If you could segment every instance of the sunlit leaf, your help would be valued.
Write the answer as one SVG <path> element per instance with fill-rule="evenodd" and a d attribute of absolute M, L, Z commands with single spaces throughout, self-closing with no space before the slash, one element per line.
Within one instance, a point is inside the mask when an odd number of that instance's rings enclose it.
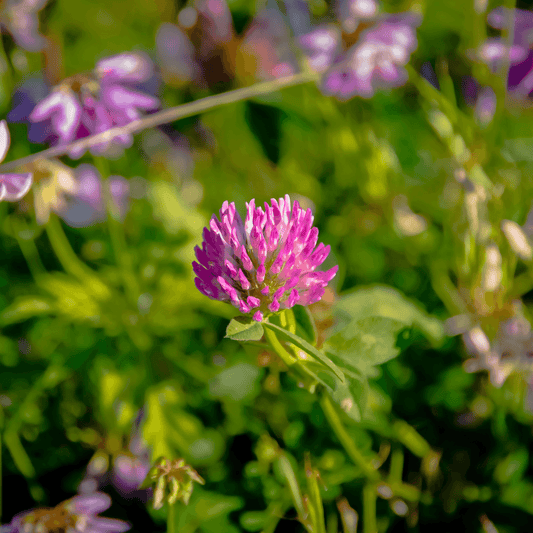
<path fill-rule="evenodd" d="M 262 324 L 250 318 L 241 317 L 233 318 L 228 325 L 226 331 L 226 338 L 238 341 L 259 341 L 263 336 L 264 332 Z"/>

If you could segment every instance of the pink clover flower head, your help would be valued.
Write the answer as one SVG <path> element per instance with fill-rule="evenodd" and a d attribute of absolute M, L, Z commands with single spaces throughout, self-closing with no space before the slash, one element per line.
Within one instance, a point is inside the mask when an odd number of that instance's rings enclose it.
<path fill-rule="evenodd" d="M 96 516 L 111 506 L 111 497 L 99 491 L 91 494 L 78 495 L 64 502 L 53 508 L 38 508 L 16 515 L 9 524 L 0 527 L 0 533 L 53 533 L 59 531 L 84 531 L 88 533 L 121 533 L 130 529 L 130 525 L 121 520 Z"/>
<path fill-rule="evenodd" d="M 45 37 L 39 33 L 39 26 L 38 13 L 46 4 L 48 0 L 4 0 L 0 9 L 0 25 L 8 31 L 12 36 L 17 45 L 26 50 L 32 52 L 36 52 L 42 50 L 46 43 Z"/>
<path fill-rule="evenodd" d="M 378 88 L 398 87 L 407 81 L 407 72 L 403 67 L 407 64 L 413 51 L 417 48 L 417 42 L 415 29 L 420 23 L 420 18 L 413 14 L 406 13 L 387 17 L 362 34 L 359 41 L 350 48 L 344 55 L 337 58 L 335 63 L 326 73 L 323 79 L 322 87 L 325 94 L 334 95 L 343 100 L 356 96 L 367 98 L 371 97 Z"/>
<path fill-rule="evenodd" d="M 87 74 L 80 74 L 64 80 L 33 108 L 27 119 L 32 123 L 44 123 L 45 137 L 52 144 L 66 144 L 81 138 L 106 131 L 117 126 L 124 126 L 141 117 L 142 112 L 153 110 L 159 106 L 159 99 L 138 89 L 139 85 L 150 80 L 153 74 L 153 67 L 148 57 L 139 53 L 125 53 L 103 59 L 97 63 L 94 72 Z M 133 137 L 129 132 L 115 136 L 112 140 L 101 143 L 92 147 L 91 151 L 96 154 L 106 153 L 112 144 L 128 148 L 133 142 Z M 83 152 L 71 151 L 70 156 L 76 158 L 81 156 Z"/>
<path fill-rule="evenodd" d="M 247 213 L 244 223 L 233 203 L 224 202 L 220 211 L 220 219 L 213 215 L 208 228 L 204 228 L 202 248 L 196 247 L 195 251 L 198 262 L 193 262 L 193 269 L 196 275 L 195 283 L 200 292 L 213 299 L 230 302 L 244 314 L 251 314 L 256 321 L 261 321 L 267 314 L 290 308 L 296 304 L 307 305 L 320 301 L 328 283 L 336 274 L 338 265 L 326 271 L 316 271 L 330 253 L 330 247 L 320 243 L 317 247 L 318 229 L 312 225 L 314 218 L 310 209 L 303 210 L 297 201 L 293 202 L 292 211 L 289 195 L 278 200 L 272 199 L 270 205 L 265 202 L 264 209 L 255 206 L 255 199 L 247 203 Z"/>
<path fill-rule="evenodd" d="M 15 173 L 0 173 L 0 201 L 3 200 L 14 202 L 19 200 L 28 193 L 33 181 L 33 173 L 27 173 L 19 174 Z M 0 162 L 4 160 L 7 154 L 10 144 L 10 134 L 5 119 L 0 122 Z"/>

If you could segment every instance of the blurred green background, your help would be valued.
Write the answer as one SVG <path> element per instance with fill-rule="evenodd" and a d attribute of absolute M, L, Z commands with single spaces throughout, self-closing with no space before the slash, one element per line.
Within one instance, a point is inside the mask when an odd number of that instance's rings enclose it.
<path fill-rule="evenodd" d="M 231 306 L 205 298 L 194 286 L 191 264 L 204 227 L 225 199 L 235 202 L 240 213 L 252 197 L 259 203 L 288 194 L 313 210 L 321 241 L 333 247 L 323 269 L 340 264 L 326 301 L 312 310 L 323 332 L 341 312 L 351 290 L 379 283 L 401 291 L 396 313 L 413 313 L 414 318 L 395 342 L 401 354 L 375 369 L 362 422 L 345 421 L 350 436 L 368 461 L 377 461 L 390 476 L 416 488 L 413 494 L 377 499 L 378 531 L 484 531 L 486 515 L 501 533 L 528 532 L 533 512 L 532 415 L 526 404 L 528 371 L 519 369 L 499 389 L 490 384 L 487 373 L 467 374 L 462 366 L 466 354 L 459 337 L 432 338 L 427 330 L 454 315 L 477 312 L 472 302 L 483 268 L 486 243 L 473 237 L 466 188 L 456 175 L 463 148 L 469 150 L 469 169 L 488 193 L 478 201 L 477 219 L 501 248 L 504 266 L 502 287 L 486 320 L 513 298 L 521 296 L 529 312 L 531 263 L 517 261 L 499 228 L 503 218 L 523 224 L 533 199 L 531 105 L 500 111 L 488 127 L 479 127 L 461 93 L 462 76 L 474 74 L 466 52 L 480 43 L 473 29 L 484 23 L 471 1 L 447 0 L 443 2 L 384 2 L 386 12 L 418 7 L 424 14 L 410 68 L 416 73 L 429 61 L 438 75 L 441 92 L 416 75 L 404 88 L 342 103 L 322 95 L 312 84 L 289 88 L 140 133 L 122 157 L 106 162 L 108 174 L 129 178 L 133 197 L 123 225 L 112 220 L 81 229 L 70 228 L 53 216 L 49 226 L 61 224 L 73 250 L 91 268 L 77 276 L 63 269 L 46 228 L 35 221 L 32 194 L 17 205 L 0 202 L 0 401 L 2 432 L 3 521 L 35 505 L 54 505 L 74 495 L 92 457 L 104 457 L 111 471 L 114 458 L 127 448 L 135 418 L 143 408 L 141 433 L 153 456 L 183 456 L 207 482 L 178 513 L 178 532 L 231 533 L 241 531 L 301 532 L 287 484 L 276 458 L 282 448 L 303 484 L 305 452 L 320 473 L 328 533 L 341 529 L 336 502 L 341 496 L 362 516 L 364 474 L 352 464 L 326 423 L 315 395 L 299 388 L 276 359 L 223 337 L 228 322 L 236 313 Z M 12 91 L 31 74 L 61 78 L 92 68 L 98 59 L 124 51 L 141 50 L 155 58 L 155 34 L 162 22 L 174 22 L 183 4 L 166 0 L 53 1 L 41 12 L 41 29 L 58 47 L 48 55 L 24 53 L 5 34 L 0 93 L 1 116 L 10 111 Z M 130 521 L 133 532 L 166 531 L 166 510 L 154 511 L 137 498 L 124 498 L 111 483 L 101 488 L 114 498 L 108 515 Z M 161 86 L 161 99 L 168 107 L 239 86 L 237 80 L 212 90 Z M 13 124 L 10 160 L 44 148 L 27 142 L 26 125 Z M 242 31 L 261 5 L 252 1 L 228 1 L 237 30 Z M 94 161 L 87 155 L 79 161 L 62 160 L 71 167 Z M 317 14 L 328 7 L 317 0 L 311 5 Z M 386 302 L 391 293 L 378 293 Z"/>

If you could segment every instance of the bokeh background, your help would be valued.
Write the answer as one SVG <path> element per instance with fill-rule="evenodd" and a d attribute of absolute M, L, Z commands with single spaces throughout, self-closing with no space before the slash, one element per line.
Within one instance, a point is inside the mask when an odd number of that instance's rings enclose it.
<path fill-rule="evenodd" d="M 487 25 L 486 15 L 501 4 L 458 1 L 383 1 L 382 13 L 416 12 L 417 47 L 408 64 L 409 79 L 400 87 L 379 89 L 370 97 L 339 100 L 311 82 L 271 92 L 136 134 L 133 146 L 106 157 L 63 158 L 35 163 L 33 190 L 18 203 L 0 202 L 0 425 L 2 433 L 2 519 L 6 524 L 18 512 L 41 506 L 53 506 L 81 491 L 100 489 L 112 496 L 113 506 L 103 515 L 129 521 L 133 532 L 167 531 L 166 509 L 152 510 L 146 491 L 136 489 L 152 460 L 160 456 L 183 457 L 207 481 L 177 513 L 179 533 L 302 532 L 285 478 L 275 460 L 282 449 L 303 481 L 305 452 L 320 473 L 328 533 L 342 530 L 337 503 L 341 497 L 362 517 L 364 474 L 350 460 L 326 423 L 315 395 L 299 388 L 274 355 L 224 338 L 228 321 L 238 313 L 229 305 L 208 299 L 196 289 L 191 264 L 204 227 L 225 200 L 234 201 L 241 214 L 252 197 L 259 203 L 288 194 L 313 210 L 321 240 L 333 248 L 323 268 L 341 267 L 321 302 L 311 309 L 322 335 L 351 307 L 369 299 L 413 318 L 395 341 L 400 354 L 372 371 L 363 421 L 344 420 L 350 435 L 367 460 L 416 489 L 407 495 L 380 494 L 377 503 L 378 531 L 474 531 L 518 533 L 529 531 L 533 511 L 531 334 L 505 330 L 510 319 L 529 324 L 533 278 L 528 215 L 533 197 L 533 110 L 528 95 L 512 91 L 505 66 L 482 62 L 479 51 L 488 36 L 509 43 L 513 36 Z M 221 44 L 209 42 L 221 27 L 194 18 L 202 6 L 173 0 L 49 0 L 38 13 L 44 50 L 28 51 L 4 24 L 0 65 L 0 117 L 6 117 L 33 92 L 36 101 L 65 78 L 92 69 L 99 59 L 125 52 L 145 53 L 156 66 L 144 88 L 167 108 L 307 68 L 293 15 L 298 2 L 227 0 L 233 35 Z M 7 162 L 43 150 L 46 145 L 29 141 L 27 120 L 9 121 L 12 140 Z M 302 3 L 311 23 L 339 24 L 333 3 L 311 0 Z M 101 183 L 97 200 L 75 188 L 86 178 L 93 188 L 100 177 L 116 176 Z M 114 182 L 115 212 L 108 214 L 101 200 Z M 492 87 L 486 107 L 480 98 L 480 87 Z M 488 341 L 493 359 L 486 359 Z"/>

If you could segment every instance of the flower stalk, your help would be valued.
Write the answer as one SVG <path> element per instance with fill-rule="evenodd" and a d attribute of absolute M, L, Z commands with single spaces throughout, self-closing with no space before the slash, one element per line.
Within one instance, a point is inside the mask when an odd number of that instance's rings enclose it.
<path fill-rule="evenodd" d="M 100 133 L 86 137 L 65 145 L 59 145 L 7 163 L 0 167 L 0 172 L 5 172 L 36 161 L 60 156 L 70 153 L 81 153 L 94 146 L 108 142 L 119 136 L 136 133 L 146 129 L 169 123 L 184 118 L 200 114 L 220 106 L 238 102 L 277 91 L 281 89 L 318 80 L 317 74 L 307 72 L 281 78 L 226 92 L 222 94 L 209 96 L 192 102 L 167 109 L 133 121 L 124 126 L 114 127 Z"/>

